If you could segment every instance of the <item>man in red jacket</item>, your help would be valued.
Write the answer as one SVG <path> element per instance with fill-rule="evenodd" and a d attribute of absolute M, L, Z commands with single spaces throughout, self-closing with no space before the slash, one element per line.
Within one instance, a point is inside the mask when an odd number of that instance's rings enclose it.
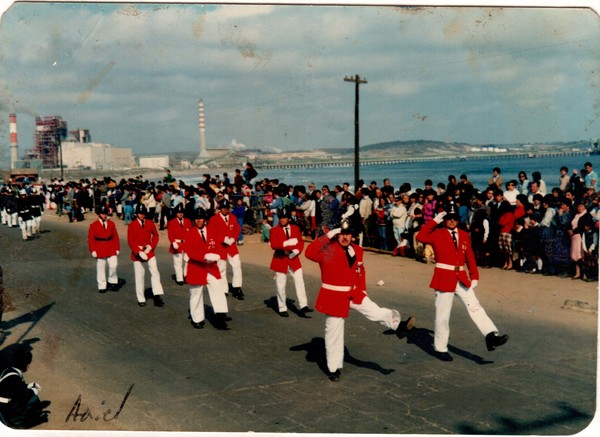
<path fill-rule="evenodd" d="M 88 234 L 88 244 L 91 255 L 98 260 L 96 264 L 98 289 L 100 293 L 104 293 L 109 289 L 112 291 L 118 291 L 121 285 L 117 273 L 118 259 L 117 257 L 120 251 L 120 241 L 115 224 L 108 217 L 108 208 L 104 205 L 98 207 L 97 213 L 99 218 L 90 224 Z M 106 267 L 108 264 L 108 281 L 106 274 Z"/>
<path fill-rule="evenodd" d="M 186 260 L 182 248 L 185 236 L 187 232 L 192 226 L 190 219 L 184 217 L 184 208 L 183 204 L 178 204 L 174 209 L 175 217 L 169 220 L 167 227 L 168 236 L 170 243 L 169 251 L 173 256 L 173 262 L 175 273 L 175 280 L 178 285 L 183 285 L 186 269 Z"/>
<path fill-rule="evenodd" d="M 242 274 L 241 261 L 236 242 L 240 232 L 240 228 L 236 218 L 230 214 L 231 206 L 229 199 L 224 198 L 219 201 L 218 207 L 220 211 L 210 219 L 208 226 L 217 243 L 217 249 L 221 258 L 218 263 L 220 271 L 221 279 L 225 285 L 227 292 L 229 288 L 227 280 L 227 264 L 229 263 L 232 268 L 232 275 L 231 292 L 234 297 L 240 300 L 244 300 L 244 294 L 242 290 Z"/>
<path fill-rule="evenodd" d="M 290 317 L 287 311 L 286 298 L 286 285 L 288 272 L 292 275 L 298 300 L 298 307 L 301 315 L 306 317 L 306 313 L 314 311 L 307 306 L 307 300 L 301 262 L 299 256 L 303 249 L 304 243 L 300 229 L 295 225 L 289 223 L 291 215 L 291 211 L 289 207 L 284 207 L 278 211 L 279 223 L 271 231 L 270 238 L 270 246 L 274 251 L 270 267 L 275 273 L 276 289 L 279 315 L 283 317 Z"/>
<path fill-rule="evenodd" d="M 189 258 L 186 281 L 190 286 L 190 314 L 192 326 L 197 329 L 203 328 L 205 324 L 205 317 L 203 293 L 205 285 L 208 292 L 215 316 L 215 328 L 222 330 L 230 329 L 226 323 L 228 308 L 227 301 L 217 262 L 220 258 L 217 249 L 218 243 L 209 229 L 205 226 L 207 215 L 205 209 L 199 208 L 194 211 L 194 227 L 188 230 L 183 242 L 183 250 Z"/>
<path fill-rule="evenodd" d="M 453 300 L 455 293 L 461 299 L 467 308 L 469 315 L 485 338 L 487 349 L 491 351 L 507 342 L 509 335 L 499 335 L 496 327 L 479 302 L 473 289 L 478 285 L 479 275 L 469 235 L 466 231 L 458 229 L 459 215 L 454 205 L 450 204 L 445 211 L 439 213 L 429 222 L 422 227 L 416 238 L 422 243 L 432 245 L 435 255 L 436 262 L 433 277 L 429 286 L 435 290 L 436 298 L 435 306 L 436 310 L 435 323 L 434 348 L 437 357 L 443 361 L 453 361 L 452 356 L 448 353 L 449 323 Z M 443 222 L 442 228 L 436 227 Z"/>
<path fill-rule="evenodd" d="M 138 204 L 136 208 L 136 218 L 128 225 L 127 238 L 129 246 L 131 250 L 131 260 L 133 261 L 135 278 L 136 295 L 139 306 L 146 306 L 145 289 L 144 279 L 145 275 L 144 263 L 147 265 L 151 275 L 151 282 L 154 305 L 158 307 L 164 307 L 164 302 L 162 296 L 164 293 L 160 278 L 155 255 L 155 250 L 158 244 L 159 239 L 159 235 L 152 219 L 147 217 L 148 210 L 144 204 Z"/>
<path fill-rule="evenodd" d="M 415 318 L 411 317 L 402 322 L 400 314 L 397 310 L 380 307 L 367 296 L 366 287 L 365 269 L 363 263 L 364 251 L 361 247 L 352 243 L 352 225 L 348 220 L 343 220 L 340 227 L 332 230 L 312 242 L 308 247 L 305 254 L 308 259 L 319 263 L 322 282 L 316 302 L 316 310 L 327 315 L 325 327 L 325 341 L 327 365 L 330 381 L 339 381 L 343 365 L 344 351 L 344 325 L 349 313 L 349 309 L 353 309 L 364 315 L 368 320 L 375 321 L 395 331 L 398 338 L 403 338 L 415 326 Z"/>

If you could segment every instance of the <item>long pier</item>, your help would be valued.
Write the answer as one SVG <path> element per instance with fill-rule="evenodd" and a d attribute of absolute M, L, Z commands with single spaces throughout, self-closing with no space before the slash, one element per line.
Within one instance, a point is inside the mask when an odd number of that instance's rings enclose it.
<path fill-rule="evenodd" d="M 359 166 L 388 165 L 423 162 L 430 162 L 454 160 L 456 161 L 487 160 L 522 159 L 529 159 L 553 157 L 564 157 L 587 156 L 591 153 L 588 151 L 560 151 L 562 152 L 508 153 L 500 153 L 476 155 L 451 155 L 429 156 L 404 158 L 386 159 L 365 159 L 360 161 Z M 347 167 L 354 167 L 354 160 L 300 161 L 296 160 L 291 162 L 282 162 L 264 163 L 256 162 L 254 166 L 263 170 L 281 169 L 316 168 Z"/>

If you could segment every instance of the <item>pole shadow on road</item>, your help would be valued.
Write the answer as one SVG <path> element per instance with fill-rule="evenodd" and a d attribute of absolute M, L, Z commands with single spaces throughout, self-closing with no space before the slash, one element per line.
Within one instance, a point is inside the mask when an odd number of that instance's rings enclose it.
<path fill-rule="evenodd" d="M 1 327 L 4 331 L 4 335 L 0 342 L 1 346 L 11 333 L 10 329 L 25 323 L 32 323 L 28 328 L 14 343 L 22 342 L 23 340 L 51 308 L 54 304 L 54 302 L 33 311 L 22 315 L 9 321 L 3 322 Z M 26 342 L 32 343 L 37 341 L 40 339 L 31 339 Z"/>
<path fill-rule="evenodd" d="M 434 331 L 424 328 L 414 328 L 407 334 L 407 343 L 416 345 L 418 347 L 428 354 L 437 358 L 433 343 Z M 494 362 L 472 353 L 464 350 L 452 345 L 448 345 L 448 350 L 453 354 L 472 361 L 480 365 L 491 364 Z M 393 333 L 395 332 L 390 330 L 389 333 Z"/>
<path fill-rule="evenodd" d="M 315 337 L 310 342 L 295 346 L 293 346 L 288 350 L 293 351 L 306 351 L 306 356 L 305 358 L 307 362 L 313 362 L 317 364 L 319 368 L 325 375 L 329 375 L 329 371 L 326 362 L 325 343 L 323 338 L 319 337 Z M 374 370 L 384 375 L 388 375 L 395 371 L 394 369 L 388 369 L 381 367 L 378 363 L 370 361 L 364 361 L 350 355 L 347 346 L 344 349 L 344 362 L 359 367 Z"/>
<path fill-rule="evenodd" d="M 542 434 L 558 425 L 565 425 L 573 427 L 575 422 L 581 422 L 581 429 L 585 428 L 593 416 L 583 412 L 575 408 L 568 403 L 564 402 L 558 402 L 554 404 L 559 410 L 556 414 L 548 415 L 528 421 L 514 419 L 504 416 L 497 416 L 493 419 L 498 422 L 498 426 L 492 429 L 488 427 L 482 428 L 478 428 L 470 424 L 458 424 L 458 432 L 462 434 L 488 435 L 533 434 Z"/>

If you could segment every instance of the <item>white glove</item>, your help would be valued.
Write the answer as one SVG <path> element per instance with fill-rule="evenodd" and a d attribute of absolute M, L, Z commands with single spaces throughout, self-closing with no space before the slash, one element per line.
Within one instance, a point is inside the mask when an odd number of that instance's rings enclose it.
<path fill-rule="evenodd" d="M 144 251 L 145 253 L 149 253 L 152 249 L 153 248 L 149 245 L 146 245 Z"/>
<path fill-rule="evenodd" d="M 36 383 L 34 382 L 32 382 L 27 385 L 27 388 L 31 389 L 37 396 L 40 390 L 41 392 L 41 387 Z"/>
<path fill-rule="evenodd" d="M 298 244 L 298 239 L 296 238 L 292 238 L 285 241 L 284 240 L 283 247 L 294 246 Z"/>
<path fill-rule="evenodd" d="M 221 258 L 220 257 L 218 254 L 212 253 L 207 253 L 205 256 L 205 262 L 210 263 L 212 263 L 217 261 Z"/>
<path fill-rule="evenodd" d="M 118 249 L 116 252 L 117 257 L 119 255 L 120 253 L 120 252 Z"/>
<path fill-rule="evenodd" d="M 444 218 L 447 213 L 445 211 L 437 214 L 436 215 L 433 219 L 435 222 L 439 224 L 443 222 Z"/>
<path fill-rule="evenodd" d="M 477 288 L 478 282 L 478 281 L 479 280 L 475 279 L 471 281 L 471 287 L 473 290 L 476 286 Z"/>
<path fill-rule="evenodd" d="M 228 246 L 233 244 L 235 241 L 235 239 L 231 237 L 226 237 L 223 242 Z"/>
<path fill-rule="evenodd" d="M 95 251 L 94 250 L 91 254 L 93 258 L 97 258 L 97 252 Z"/>
<path fill-rule="evenodd" d="M 179 249 L 179 245 L 176 241 L 172 243 L 172 245 L 175 250 Z"/>
<path fill-rule="evenodd" d="M 334 237 L 341 232 L 341 228 L 336 228 L 331 230 L 326 234 L 329 239 L 335 238 Z"/>
<path fill-rule="evenodd" d="M 295 249 L 290 252 L 289 257 L 291 259 L 295 258 L 298 254 L 299 256 L 300 251 L 297 249 Z"/>
<path fill-rule="evenodd" d="M 589 249 L 588 249 L 590 253 L 594 251 L 595 247 L 595 244 L 591 244 L 593 245 L 590 245 Z"/>
<path fill-rule="evenodd" d="M 148 255 L 144 252 L 140 251 L 138 254 L 139 257 L 143 260 L 147 261 L 148 259 Z"/>

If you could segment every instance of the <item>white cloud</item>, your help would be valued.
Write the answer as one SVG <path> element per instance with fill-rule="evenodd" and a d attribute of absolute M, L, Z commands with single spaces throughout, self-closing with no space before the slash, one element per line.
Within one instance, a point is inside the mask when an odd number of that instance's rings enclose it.
<path fill-rule="evenodd" d="M 429 8 L 220 5 L 177 4 L 165 5 L 22 3 L 11 7 L 0 24 L 0 86 L 0 93 L 23 114 L 61 115 L 72 125 L 90 129 L 94 140 L 127 146 L 142 143 L 160 150 L 176 132 L 181 144 L 197 148 L 197 99 L 203 97 L 206 106 L 207 140 L 210 144 L 230 144 L 231 138 L 241 138 L 252 147 L 304 148 L 345 146 L 352 141 L 353 87 L 342 79 L 347 75 L 359 74 L 370 82 L 361 88 L 362 143 L 386 141 L 408 130 L 425 138 L 455 136 L 454 141 L 502 142 L 512 126 L 484 130 L 499 114 L 512 113 L 515 119 L 530 120 L 540 138 L 523 138 L 523 142 L 577 137 L 581 129 L 575 126 L 556 126 L 555 118 L 597 120 L 597 73 L 600 69 L 599 18 L 585 9 Z M 21 136 L 27 140 L 31 131 L 30 117 L 20 117 L 24 124 Z M 460 117 L 469 116 L 467 124 Z"/>

